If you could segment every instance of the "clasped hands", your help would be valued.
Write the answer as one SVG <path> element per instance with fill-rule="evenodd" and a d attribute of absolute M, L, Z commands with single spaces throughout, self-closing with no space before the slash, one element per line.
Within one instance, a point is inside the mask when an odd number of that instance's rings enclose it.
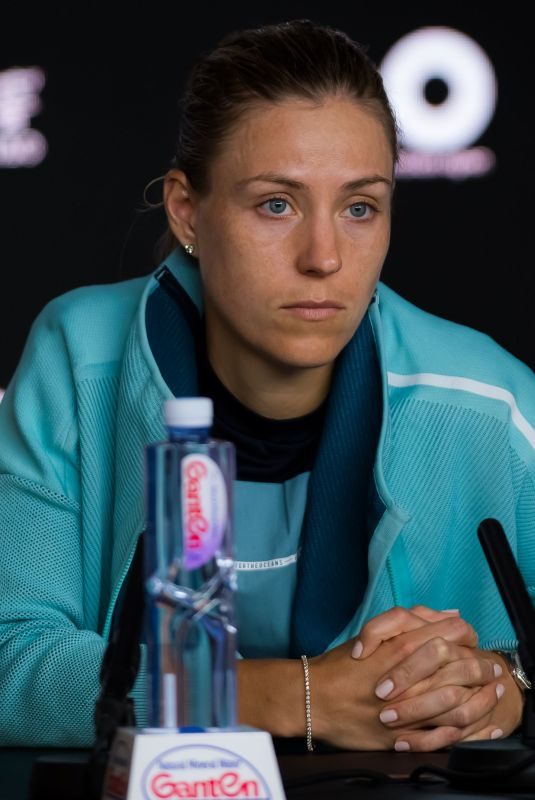
<path fill-rule="evenodd" d="M 477 648 L 477 632 L 455 611 L 436 611 L 420 605 L 410 609 L 394 608 L 370 620 L 363 628 L 357 638 L 311 660 L 311 673 L 315 694 L 313 726 L 315 736 L 342 748 L 364 750 L 388 749 L 422 751 L 441 749 L 461 740 L 499 738 L 510 734 L 520 723 L 523 704 L 522 695 L 499 654 Z"/>

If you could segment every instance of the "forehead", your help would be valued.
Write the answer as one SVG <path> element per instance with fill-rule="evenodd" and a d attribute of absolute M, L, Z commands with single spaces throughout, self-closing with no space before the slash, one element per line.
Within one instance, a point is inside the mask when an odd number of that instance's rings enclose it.
<path fill-rule="evenodd" d="M 212 164 L 212 178 L 237 179 L 265 171 L 281 172 L 285 170 L 308 173 L 318 178 L 336 173 L 375 173 L 390 178 L 393 170 L 393 158 L 390 143 L 383 125 L 378 116 L 368 106 L 346 97 L 329 97 L 320 102 L 291 97 L 281 102 L 261 104 L 245 112 L 228 134 Z"/>

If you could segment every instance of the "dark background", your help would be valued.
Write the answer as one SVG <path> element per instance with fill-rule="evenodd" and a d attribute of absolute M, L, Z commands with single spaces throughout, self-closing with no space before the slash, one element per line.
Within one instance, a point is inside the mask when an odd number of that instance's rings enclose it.
<path fill-rule="evenodd" d="M 41 66 L 46 72 L 46 83 L 41 95 L 43 108 L 30 124 L 45 135 L 50 149 L 44 162 L 35 168 L 0 169 L 0 186 L 2 275 L 0 281 L 0 386 L 6 386 L 15 368 L 33 318 L 49 299 L 75 286 L 114 281 L 151 271 L 154 245 L 165 224 L 161 211 L 142 211 L 144 185 L 164 173 L 171 159 L 179 113 L 178 102 L 186 72 L 197 54 L 213 46 L 221 36 L 233 29 L 303 16 L 341 28 L 363 44 L 377 64 L 400 36 L 425 25 L 446 25 L 468 34 L 487 52 L 498 77 L 498 101 L 494 119 L 477 143 L 493 150 L 498 163 L 490 175 L 458 181 L 444 179 L 399 181 L 394 204 L 392 246 L 382 275 L 386 283 L 424 309 L 484 331 L 519 358 L 534 367 L 532 251 L 535 225 L 533 218 L 534 141 L 531 110 L 533 91 L 533 50 L 530 26 L 516 4 L 473 7 L 438 2 L 411 6 L 347 3 L 313 4 L 292 2 L 252 4 L 248 12 L 221 4 L 210 9 L 204 4 L 170 7 L 165 11 L 149 4 L 137 18 L 130 15 L 112 27 L 105 17 L 90 20 L 44 18 L 42 30 L 38 19 L 5 26 L 0 34 L 0 70 L 18 66 Z"/>

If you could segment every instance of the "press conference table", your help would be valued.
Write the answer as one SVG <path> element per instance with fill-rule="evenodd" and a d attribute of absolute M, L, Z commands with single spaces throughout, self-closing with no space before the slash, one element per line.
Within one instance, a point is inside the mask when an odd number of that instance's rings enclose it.
<path fill-rule="evenodd" d="M 340 752 L 305 754 L 284 753 L 277 747 L 278 760 L 288 800 L 295 798 L 360 798 L 382 800 L 408 800 L 413 797 L 422 800 L 444 800 L 447 796 L 459 800 L 496 800 L 535 797 L 535 790 L 489 792 L 476 787 L 472 790 L 457 789 L 436 780 L 422 784 L 402 783 L 403 777 L 411 774 L 417 767 L 425 763 L 446 768 L 449 753 L 443 752 L 429 754 L 382 752 Z M 87 762 L 88 750 L 40 750 L 5 748 L 0 750 L 0 800 L 53 800 L 67 798 L 71 800 L 82 800 L 84 782 L 83 763 Z M 37 761 L 45 766 L 45 772 L 41 772 L 38 784 L 31 790 L 32 771 Z M 390 776 L 391 782 L 371 782 L 373 775 Z M 352 781 L 350 776 L 358 771 L 362 773 L 360 778 Z M 319 779 L 316 783 L 309 782 L 312 778 Z M 364 775 L 364 770 L 369 775 L 370 781 Z"/>

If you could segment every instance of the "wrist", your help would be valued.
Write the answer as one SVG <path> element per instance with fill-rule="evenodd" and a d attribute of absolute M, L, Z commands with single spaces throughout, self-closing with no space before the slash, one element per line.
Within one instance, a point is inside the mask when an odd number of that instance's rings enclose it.
<path fill-rule="evenodd" d="M 515 683 L 522 693 L 532 688 L 531 682 L 523 668 L 517 651 L 503 651 L 497 650 L 496 652 L 504 661 L 509 673 L 513 679 Z"/>
<path fill-rule="evenodd" d="M 285 659 L 242 659 L 237 664 L 238 704 L 238 717 L 240 724 L 246 724 L 270 732 L 273 736 L 288 737 L 303 737 L 306 733 L 304 721 L 305 694 L 303 676 L 303 666 L 301 660 Z"/>
<path fill-rule="evenodd" d="M 499 704 L 501 708 L 501 714 L 506 713 L 506 728 L 500 723 L 500 727 L 508 730 L 509 733 L 517 730 L 521 724 L 526 695 L 530 683 L 525 673 L 522 669 L 519 660 L 512 653 L 504 651 L 492 651 L 500 658 L 504 671 L 500 681 L 504 682 L 506 686 L 506 692 Z"/>

